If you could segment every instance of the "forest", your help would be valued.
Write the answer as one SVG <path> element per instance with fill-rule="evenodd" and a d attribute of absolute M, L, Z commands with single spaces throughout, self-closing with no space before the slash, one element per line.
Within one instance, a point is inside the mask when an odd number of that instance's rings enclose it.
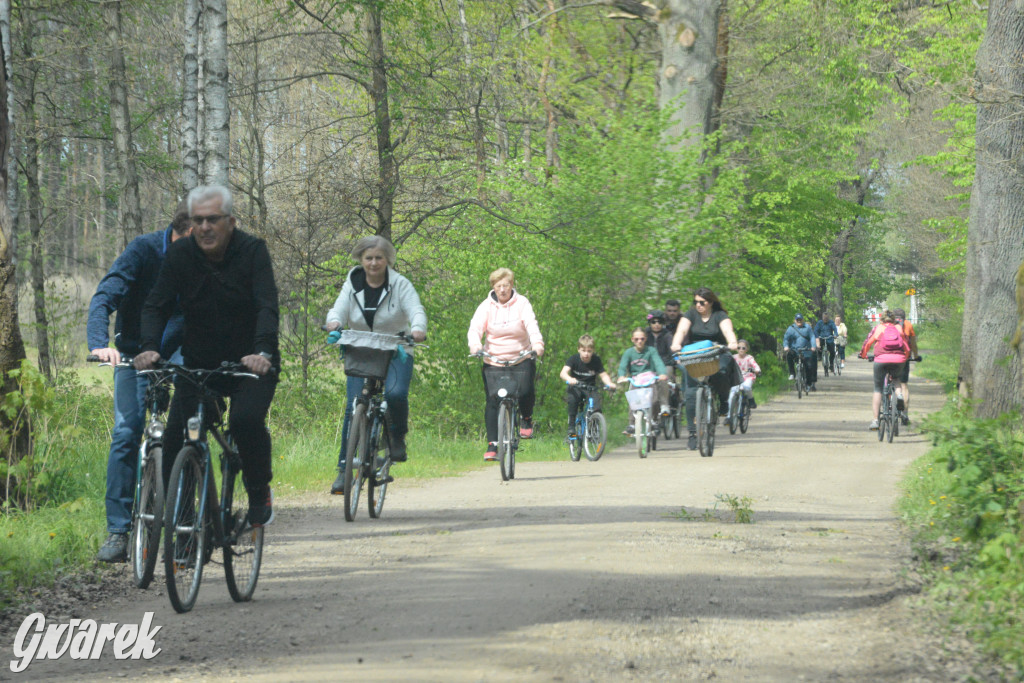
<path fill-rule="evenodd" d="M 1020 237 L 1019 149 L 1024 68 L 1000 57 L 1020 52 L 1009 29 L 1024 22 L 1012 2 L 959 0 L 167 0 L 2 0 L 0 10 L 6 80 L 5 197 L 0 213 L 0 365 L 9 406 L 4 415 L 7 485 L 33 434 L 16 416 L 29 399 L 9 403 L 35 367 L 41 386 L 62 387 L 84 363 L 86 311 L 96 284 L 131 238 L 166 227 L 178 202 L 195 185 L 220 181 L 232 187 L 239 227 L 268 241 L 280 293 L 283 376 L 273 428 L 284 432 L 322 423 L 337 408 L 336 367 L 319 328 L 353 262 L 348 252 L 358 238 L 377 233 L 398 249 L 398 269 L 415 284 L 428 311 L 430 349 L 416 365 L 414 421 L 479 440 L 478 367 L 466 358 L 465 329 L 494 269 L 508 266 L 535 309 L 554 364 L 574 351 L 577 337 L 588 332 L 606 356 L 615 357 L 648 310 L 705 285 L 717 292 L 742 336 L 768 357 L 796 312 L 858 320 L 869 306 L 906 306 L 908 291 L 916 292 L 922 325 L 949 341 L 959 387 L 980 418 L 1020 409 L 1020 360 L 1007 343 L 1018 327 L 1017 271 L 1024 255 Z M 557 370 L 541 374 L 541 419 L 555 419 L 562 406 Z M 5 510 L 21 494 L 4 487 Z"/>

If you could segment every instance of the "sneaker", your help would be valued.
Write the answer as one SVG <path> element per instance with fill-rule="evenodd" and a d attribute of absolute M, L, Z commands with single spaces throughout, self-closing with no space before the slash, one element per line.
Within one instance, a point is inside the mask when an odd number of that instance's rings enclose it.
<path fill-rule="evenodd" d="M 816 384 L 811 384 L 809 388 L 810 393 L 811 392 L 815 392 L 817 391 L 816 386 Z"/>
<path fill-rule="evenodd" d="M 874 431 L 879 429 L 879 420 L 875 419 L 870 423 L 869 430 L 870 430 Z"/>
<path fill-rule="evenodd" d="M 756 409 L 757 405 L 756 401 L 754 397 L 750 397 L 748 401 L 748 404 L 751 409 Z"/>
<path fill-rule="evenodd" d="M 840 364 L 840 368 L 843 369 L 845 369 L 845 362 L 841 362 Z"/>
<path fill-rule="evenodd" d="M 484 461 L 498 461 L 497 448 L 497 443 L 490 442 L 484 456 Z"/>
<path fill-rule="evenodd" d="M 255 495 L 250 494 L 248 517 L 249 523 L 254 527 L 260 527 L 268 525 L 273 522 L 275 517 L 273 509 L 273 493 L 268 485 L 261 494 Z"/>
<path fill-rule="evenodd" d="M 695 433 L 689 433 L 687 445 L 688 450 L 697 450 L 697 441 Z"/>
<path fill-rule="evenodd" d="M 116 563 L 125 562 L 127 559 L 127 552 L 129 540 L 129 533 L 111 533 L 106 540 L 101 546 L 97 554 L 96 559 L 101 562 Z"/>
<path fill-rule="evenodd" d="M 391 438 L 390 451 L 390 455 L 392 462 L 407 462 L 407 453 L 405 435 L 392 435 Z"/>
<path fill-rule="evenodd" d="M 343 495 L 344 491 L 345 476 L 344 465 L 343 463 L 339 468 L 337 477 L 331 486 L 330 493 L 333 495 Z"/>
<path fill-rule="evenodd" d="M 520 428 L 520 437 L 523 439 L 527 439 L 532 438 L 534 429 L 533 430 L 533 426 L 532 419 L 523 418 L 522 424 Z"/>
<path fill-rule="evenodd" d="M 635 429 L 633 425 L 628 425 L 623 432 L 623 435 L 630 436 L 634 436 L 635 432 Z"/>
<path fill-rule="evenodd" d="M 789 381 L 791 381 L 795 380 L 795 376 L 792 374 L 790 374 L 788 378 Z"/>

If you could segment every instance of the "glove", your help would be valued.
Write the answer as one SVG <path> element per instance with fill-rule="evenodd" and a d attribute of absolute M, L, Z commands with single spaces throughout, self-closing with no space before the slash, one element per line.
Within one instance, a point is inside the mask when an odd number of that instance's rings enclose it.
<path fill-rule="evenodd" d="M 341 334 L 340 330 L 333 330 L 328 334 L 327 339 L 327 344 L 330 345 L 336 344 L 339 341 Z"/>

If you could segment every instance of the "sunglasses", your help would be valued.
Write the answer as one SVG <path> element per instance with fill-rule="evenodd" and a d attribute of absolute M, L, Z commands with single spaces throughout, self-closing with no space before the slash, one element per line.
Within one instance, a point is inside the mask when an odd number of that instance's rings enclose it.
<path fill-rule="evenodd" d="M 694 299 L 693 300 L 694 305 L 702 306 L 708 304 L 708 302 L 704 300 Z"/>
<path fill-rule="evenodd" d="M 744 351 L 748 350 L 748 347 L 744 346 L 739 346 L 738 349 L 740 350 L 744 350 Z"/>

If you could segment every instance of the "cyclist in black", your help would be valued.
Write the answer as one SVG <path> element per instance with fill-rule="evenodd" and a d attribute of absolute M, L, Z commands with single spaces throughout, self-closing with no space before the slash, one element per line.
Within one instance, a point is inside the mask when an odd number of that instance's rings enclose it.
<path fill-rule="evenodd" d="M 665 365 L 668 380 L 675 381 L 675 367 L 671 345 L 673 333 L 667 330 L 665 322 L 667 316 L 662 310 L 655 309 L 650 311 L 647 317 L 649 325 L 646 330 L 647 340 L 647 346 L 655 349 Z M 667 382 L 657 382 L 658 400 L 662 416 L 669 415 L 670 402 L 671 398 Z"/>
<path fill-rule="evenodd" d="M 574 432 L 577 415 L 586 394 L 579 386 L 595 386 L 599 378 L 607 389 L 615 389 L 614 384 L 605 369 L 602 360 L 595 352 L 595 341 L 590 335 L 584 335 L 579 338 L 577 353 L 567 359 L 560 373 L 560 377 L 568 383 L 566 398 L 568 417 L 568 437 L 577 436 Z M 595 410 L 599 411 L 601 406 L 600 394 L 594 393 Z"/>
<path fill-rule="evenodd" d="M 836 354 L 836 347 L 835 343 L 838 332 L 837 326 L 832 322 L 830 314 L 826 312 L 819 321 L 814 324 L 814 334 L 817 340 L 819 355 L 819 359 L 824 357 L 828 359 L 828 367 L 832 369 Z"/>
<path fill-rule="evenodd" d="M 189 192 L 188 203 L 193 230 L 192 237 L 171 244 L 158 278 L 146 302 L 142 317 L 142 351 L 135 359 L 136 369 L 149 369 L 160 359 L 159 346 L 165 323 L 179 304 L 184 316 L 184 340 L 181 353 L 188 368 L 215 369 L 224 361 L 240 362 L 259 379 L 217 377 L 207 385 L 231 398 L 229 428 L 242 458 L 243 476 L 249 496 L 249 521 L 254 527 L 269 524 L 273 519 L 271 480 L 271 442 L 265 419 L 275 392 L 280 359 L 278 347 L 278 294 L 266 241 L 237 230 L 232 212 L 232 196 L 227 187 L 215 185 L 198 187 Z M 176 383 L 164 438 L 164 476 L 167 481 L 175 457 L 183 445 L 185 421 L 195 413 L 199 399 L 197 387 L 185 381 Z"/>

